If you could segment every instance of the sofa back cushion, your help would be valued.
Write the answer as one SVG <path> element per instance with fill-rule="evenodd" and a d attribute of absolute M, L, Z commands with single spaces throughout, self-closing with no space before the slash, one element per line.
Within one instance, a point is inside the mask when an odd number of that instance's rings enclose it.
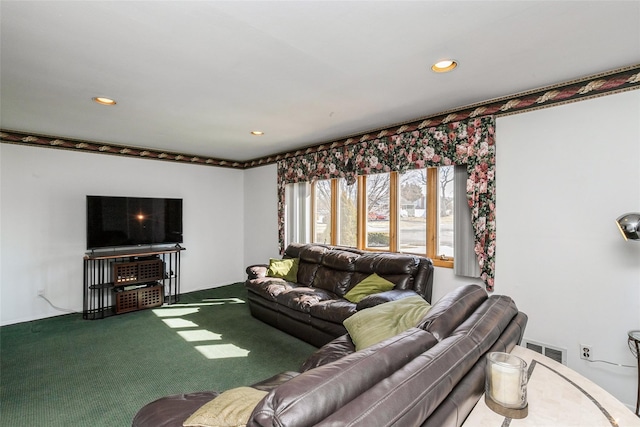
<path fill-rule="evenodd" d="M 355 346 L 349 335 L 345 334 L 331 341 L 316 351 L 304 361 L 299 370 L 301 372 L 303 372 L 326 364 L 335 361 L 355 352 Z"/>
<path fill-rule="evenodd" d="M 300 260 L 298 266 L 297 283 L 303 286 L 312 286 L 315 276 L 325 254 L 329 249 L 325 247 L 316 245 L 303 245 L 293 244 L 288 246 L 283 257 L 290 258 L 299 258 Z"/>
<path fill-rule="evenodd" d="M 350 354 L 338 360 L 307 371 L 286 382 L 268 394 L 255 408 L 247 426 L 288 426 L 315 425 L 388 376 L 434 345 L 438 341 L 429 333 L 415 327 L 401 334 L 361 351 Z"/>
<path fill-rule="evenodd" d="M 421 260 L 430 264 L 430 260 L 418 256 L 395 253 L 366 253 L 360 257 L 356 263 L 356 269 L 352 281 L 354 286 L 370 274 L 375 273 L 395 284 L 395 289 L 415 289 L 417 275 L 421 266 Z M 417 291 L 421 296 L 426 297 L 424 292 Z M 429 292 L 428 300 L 431 296 Z"/>
<path fill-rule="evenodd" d="M 350 288 L 353 273 L 355 270 L 355 262 L 361 256 L 353 252 L 333 249 L 326 252 L 323 257 L 315 275 L 312 285 L 332 292 L 342 297 L 346 293 L 346 289 Z"/>
<path fill-rule="evenodd" d="M 430 331 L 439 341 L 448 336 L 480 306 L 488 297 L 486 291 L 478 285 L 472 284 L 459 287 L 448 293 L 434 304 L 427 315 L 417 327 Z"/>

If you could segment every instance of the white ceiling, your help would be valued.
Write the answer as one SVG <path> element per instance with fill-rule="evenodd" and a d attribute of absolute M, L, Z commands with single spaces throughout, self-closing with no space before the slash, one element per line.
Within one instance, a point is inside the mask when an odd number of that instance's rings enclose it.
<path fill-rule="evenodd" d="M 0 112 L 2 129 L 150 148 L 239 161 L 254 159 L 408 121 L 479 102 L 640 63 L 640 1 L 206 1 L 0 1 Z M 461 64 L 450 74 L 436 74 L 429 70 L 432 63 L 451 56 Z M 91 102 L 93 96 L 116 98 L 118 105 L 109 108 Z M 264 130 L 265 136 L 250 136 L 252 130 Z"/>

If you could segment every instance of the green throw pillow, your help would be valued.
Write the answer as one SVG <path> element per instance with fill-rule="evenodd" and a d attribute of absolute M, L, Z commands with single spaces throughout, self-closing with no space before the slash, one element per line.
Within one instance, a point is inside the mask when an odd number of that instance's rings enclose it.
<path fill-rule="evenodd" d="M 265 391 L 258 390 L 250 387 L 238 387 L 224 392 L 198 409 L 183 423 L 183 427 L 242 427 L 246 426 L 252 412 L 257 405 L 268 393 Z"/>
<path fill-rule="evenodd" d="M 395 286 L 393 283 L 381 277 L 375 273 L 374 273 L 361 281 L 344 295 L 344 298 L 356 304 L 361 300 L 367 296 L 373 294 L 392 290 Z"/>
<path fill-rule="evenodd" d="M 297 275 L 299 260 L 299 258 L 287 258 L 285 259 L 270 259 L 269 267 L 267 271 L 267 276 L 271 277 L 282 278 L 287 281 L 293 282 L 297 282 Z"/>
<path fill-rule="evenodd" d="M 419 296 L 413 296 L 398 300 L 387 302 L 358 312 L 346 319 L 343 323 L 355 345 L 356 350 L 362 350 L 417 325 L 424 317 L 432 306 Z"/>

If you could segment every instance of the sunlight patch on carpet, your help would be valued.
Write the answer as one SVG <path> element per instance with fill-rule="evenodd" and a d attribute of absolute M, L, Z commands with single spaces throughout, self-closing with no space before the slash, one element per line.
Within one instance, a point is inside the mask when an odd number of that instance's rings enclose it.
<path fill-rule="evenodd" d="M 195 348 L 207 358 L 210 359 L 235 358 L 243 357 L 247 357 L 250 351 L 236 346 L 232 344 L 213 344 L 211 345 L 195 346 Z"/>
<path fill-rule="evenodd" d="M 180 307 L 192 307 L 209 306 L 213 306 L 229 304 L 246 304 L 243 300 L 236 298 L 226 298 L 224 299 L 206 299 L 201 302 L 195 303 L 180 303 L 169 306 L 165 305 L 166 308 L 179 306 Z"/>
<path fill-rule="evenodd" d="M 200 326 L 191 321 L 185 319 L 177 318 L 169 318 L 167 319 L 162 319 L 163 322 L 168 326 L 173 329 L 182 328 L 196 327 Z"/>
<path fill-rule="evenodd" d="M 222 303 L 241 304 L 245 304 L 245 301 L 239 298 L 238 298 L 232 297 L 234 298 L 224 298 L 218 299 L 206 298 L 202 300 L 206 302 L 217 303 Z"/>
<path fill-rule="evenodd" d="M 155 315 L 160 318 L 165 325 L 172 329 L 176 329 L 176 333 L 187 342 L 220 341 L 223 336 L 205 329 L 192 329 L 200 327 L 199 325 L 182 317 L 200 313 L 201 307 L 206 307 L 229 304 L 246 304 L 243 299 L 233 297 L 231 298 L 208 298 L 196 303 L 186 303 L 169 305 L 165 305 L 160 308 L 151 310 Z M 209 359 L 240 358 L 248 357 L 249 351 L 231 344 L 210 344 L 206 345 L 193 346 L 195 349 Z"/>
<path fill-rule="evenodd" d="M 245 304 L 245 301 L 239 298 L 225 298 L 215 299 L 209 298 L 202 301 L 203 302 L 193 303 L 182 303 L 170 305 L 163 305 L 161 308 L 152 310 L 157 317 L 178 317 L 196 313 L 198 313 L 201 307 L 231 304 Z"/>
<path fill-rule="evenodd" d="M 210 341 L 221 340 L 222 336 L 207 330 L 199 329 L 200 330 L 195 330 L 177 331 L 178 335 L 179 335 L 188 342 L 205 341 Z"/>
<path fill-rule="evenodd" d="M 156 309 L 152 310 L 155 315 L 159 317 L 178 317 L 198 313 L 200 309 L 196 307 L 191 308 L 164 308 Z"/>

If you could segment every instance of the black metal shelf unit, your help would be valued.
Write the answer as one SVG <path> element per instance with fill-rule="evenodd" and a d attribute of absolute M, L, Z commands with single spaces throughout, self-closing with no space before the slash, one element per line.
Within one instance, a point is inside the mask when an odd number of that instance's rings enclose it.
<path fill-rule="evenodd" d="M 113 315 L 177 302 L 180 296 L 180 254 L 184 248 L 177 246 L 166 249 L 141 249 L 99 252 L 89 252 L 84 257 L 83 312 L 83 318 L 90 320 L 99 319 Z"/>

